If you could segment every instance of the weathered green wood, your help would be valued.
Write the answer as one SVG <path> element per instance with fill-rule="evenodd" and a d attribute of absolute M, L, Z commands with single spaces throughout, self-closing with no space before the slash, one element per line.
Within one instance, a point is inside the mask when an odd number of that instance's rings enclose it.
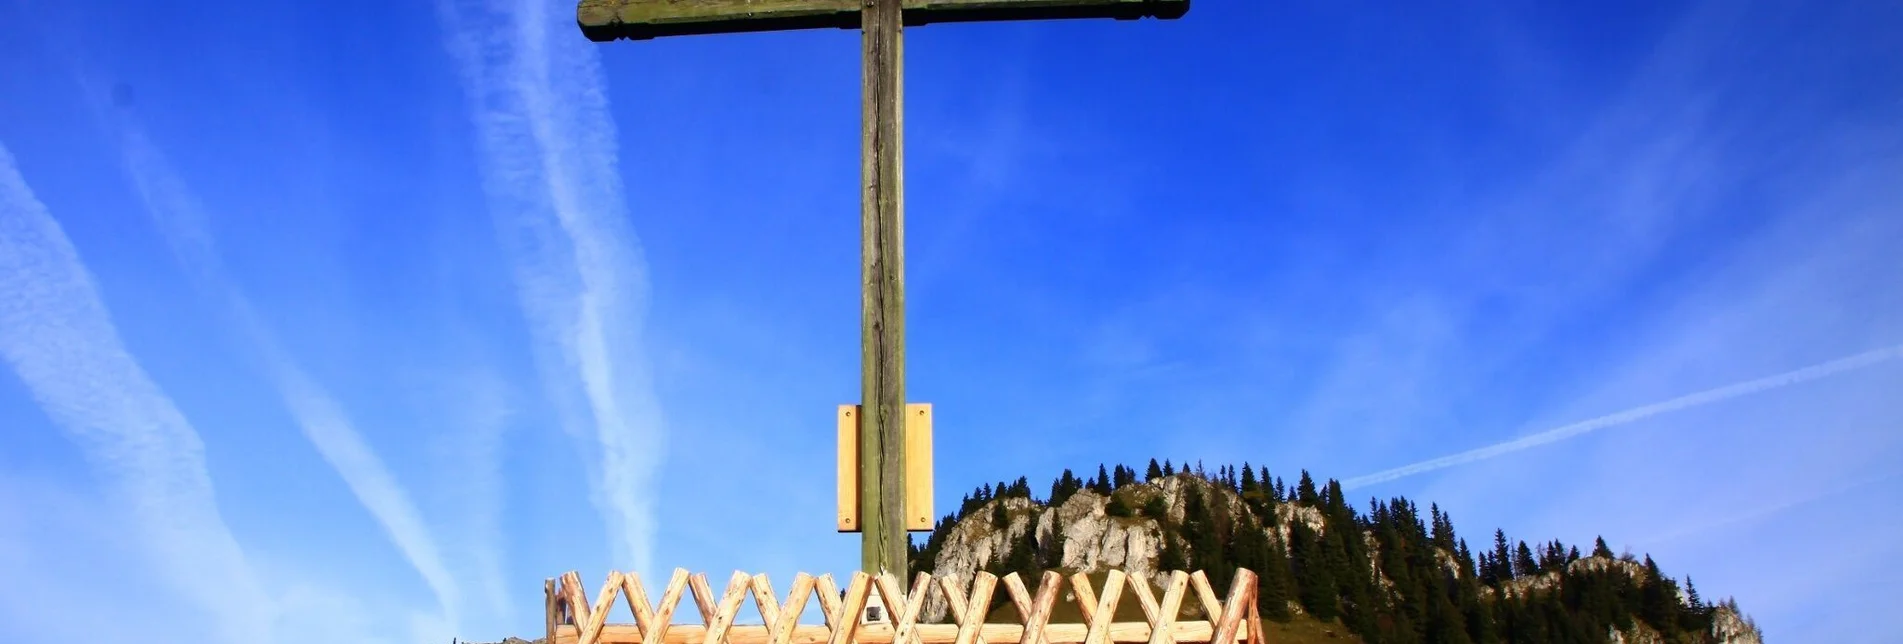
<path fill-rule="evenodd" d="M 868 0 L 862 19 L 863 44 L 862 117 L 862 405 L 860 433 L 861 446 L 862 570 L 872 574 L 892 574 L 903 580 L 908 576 L 903 494 L 904 424 L 905 420 L 904 345 L 902 153 L 902 0 Z"/>
<path fill-rule="evenodd" d="M 667 36 L 822 28 L 861 28 L 861 10 L 867 0 L 579 0 L 577 16 L 583 35 L 597 42 L 623 38 L 644 39 Z M 1189 8 L 1189 0 L 902 0 L 902 25 L 911 26 L 948 22 L 1082 18 L 1138 19 L 1148 17 L 1171 19 L 1183 16 Z"/>

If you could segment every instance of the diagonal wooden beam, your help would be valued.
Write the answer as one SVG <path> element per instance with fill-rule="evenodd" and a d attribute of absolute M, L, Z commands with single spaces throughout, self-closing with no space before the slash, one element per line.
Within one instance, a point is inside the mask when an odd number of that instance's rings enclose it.
<path fill-rule="evenodd" d="M 1256 577 L 1253 572 L 1246 569 L 1238 569 L 1231 582 L 1228 595 L 1219 620 L 1211 619 L 1216 629 L 1208 644 L 1236 644 L 1236 636 L 1249 607 L 1254 604 L 1254 594 L 1256 586 Z"/>
<path fill-rule="evenodd" d="M 959 628 L 956 635 L 955 644 L 985 644 L 987 640 L 982 635 L 991 601 L 998 579 L 989 572 L 980 571 L 974 577 L 968 599 L 958 593 L 955 584 L 948 579 L 943 580 L 948 603 Z"/>
<path fill-rule="evenodd" d="M 1190 575 L 1191 586 L 1195 591 L 1200 602 L 1203 606 L 1206 619 L 1213 625 L 1220 620 L 1223 615 L 1223 606 L 1219 597 L 1214 591 L 1204 571 L 1198 570 Z"/>
<path fill-rule="evenodd" d="M 587 620 L 589 613 L 589 607 L 586 597 L 585 589 L 582 584 L 578 572 L 570 571 L 561 576 L 561 589 L 571 623 L 579 627 Z"/>
<path fill-rule="evenodd" d="M 846 593 L 837 607 L 838 612 L 830 618 L 831 634 L 828 644 L 852 644 L 859 625 L 859 619 L 863 612 L 872 585 L 870 576 L 862 571 L 854 574 L 848 585 Z"/>
<path fill-rule="evenodd" d="M 1109 644 L 1109 630 L 1113 623 L 1116 611 L 1126 580 L 1125 572 L 1117 569 L 1111 569 L 1108 574 L 1100 600 L 1088 618 L 1089 627 L 1084 644 Z M 1138 579 L 1139 583 L 1145 583 Z"/>
<path fill-rule="evenodd" d="M 1050 640 L 1046 628 L 1062 583 L 1062 576 L 1054 571 L 1046 571 L 1042 576 L 1039 588 L 1032 602 L 1031 611 L 1023 616 L 1024 630 L 1020 637 L 1019 644 L 1039 644 Z"/>
<path fill-rule="evenodd" d="M 736 571 L 731 578 L 724 595 L 720 601 L 713 619 L 707 625 L 707 644 L 724 644 L 727 631 L 731 628 L 739 610 L 748 594 L 751 583 L 751 577 L 740 571 Z M 595 644 L 592 642 L 584 642 L 581 644 Z"/>
<path fill-rule="evenodd" d="M 579 0 L 576 19 L 585 37 L 597 42 L 625 39 L 645 40 L 658 37 L 823 28 L 859 28 L 864 0 Z M 1175 19 L 1187 14 L 1190 0 L 902 0 L 904 26 L 959 22 L 1088 18 L 1138 19 L 1143 18 Z"/>
<path fill-rule="evenodd" d="M 595 644 L 606 621 L 610 610 L 618 594 L 622 588 L 622 574 L 618 571 L 610 571 L 599 595 L 596 599 L 585 622 L 580 629 L 580 644 Z"/>
<path fill-rule="evenodd" d="M 1174 626 L 1180 615 L 1181 606 L 1190 578 L 1185 572 L 1179 570 L 1172 572 L 1156 615 L 1152 620 L 1152 633 L 1148 644 L 1174 644 L 1178 641 L 1174 636 Z"/>

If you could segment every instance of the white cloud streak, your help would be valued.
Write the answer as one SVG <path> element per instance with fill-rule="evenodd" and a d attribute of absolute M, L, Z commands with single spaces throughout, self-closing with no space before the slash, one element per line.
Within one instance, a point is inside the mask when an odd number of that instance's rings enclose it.
<path fill-rule="evenodd" d="M 443 608 L 449 628 L 456 628 L 462 609 L 461 589 L 446 566 L 437 543 L 412 500 L 330 394 L 309 379 L 260 320 L 243 294 L 225 277 L 205 209 L 177 175 L 161 151 L 151 143 L 130 116 L 109 117 L 111 133 L 118 137 L 126 168 L 147 211 L 198 288 L 227 306 L 240 332 L 258 353 L 259 359 L 307 439 L 338 474 L 430 588 Z"/>
<path fill-rule="evenodd" d="M 125 348 L 87 269 L 62 228 L 29 187 L 9 152 L 0 144 L 0 352 L 46 412 L 83 451 L 101 477 L 130 510 L 130 523 L 123 533 L 149 551 L 165 579 L 193 603 L 214 615 L 224 642 L 271 641 L 272 604 L 218 509 L 199 434 Z"/>
<path fill-rule="evenodd" d="M 1660 415 L 1837 375 L 1903 357 L 1903 346 L 1874 350 L 1759 379 L 1738 383 L 1635 408 L 1552 429 L 1509 441 L 1342 481 L 1343 489 L 1352 489 L 1484 460 L 1562 440 L 1597 430 L 1623 425 Z"/>
<path fill-rule="evenodd" d="M 462 0 L 441 0 L 438 4 L 451 52 L 460 62 L 477 130 L 485 188 L 502 243 L 514 259 L 520 298 L 534 334 L 546 388 L 570 433 L 590 443 L 599 460 L 585 460 L 591 473 L 592 499 L 604 516 L 616 565 L 650 574 L 654 526 L 655 480 L 666 435 L 643 341 L 649 280 L 639 241 L 628 222 L 617 162 L 616 132 L 601 84 L 595 48 L 572 29 L 572 6 L 532 0 L 504 4 Z"/>

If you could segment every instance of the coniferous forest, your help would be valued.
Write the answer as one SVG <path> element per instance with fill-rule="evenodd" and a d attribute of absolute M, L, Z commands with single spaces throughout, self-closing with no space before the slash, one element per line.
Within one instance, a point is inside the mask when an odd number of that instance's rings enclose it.
<path fill-rule="evenodd" d="M 1152 460 L 1142 472 L 1117 464 L 1081 479 L 1066 469 L 1039 499 L 1026 478 L 982 486 L 965 497 L 956 512 L 943 517 L 928 537 L 912 546 L 912 569 L 932 572 L 953 530 L 971 520 L 1002 528 L 1011 520 L 1004 499 L 1026 499 L 1033 513 L 1049 511 L 1085 491 L 1108 499 L 1103 510 L 1110 521 L 1158 523 L 1161 535 L 1155 569 L 1204 570 L 1216 588 L 1226 588 L 1239 566 L 1259 575 L 1259 607 L 1265 619 L 1281 622 L 1307 618 L 1336 626 L 1368 642 L 1412 644 L 1579 644 L 1607 642 L 1612 632 L 1650 631 L 1664 642 L 1758 641 L 1756 630 L 1730 600 L 1711 602 L 1703 599 L 1690 578 L 1671 578 L 1649 557 L 1613 553 L 1601 538 L 1584 547 L 1555 540 L 1529 543 L 1497 530 L 1470 539 L 1434 504 L 1423 510 L 1408 498 L 1369 499 L 1362 508 L 1350 504 L 1336 480 L 1318 483 L 1304 470 L 1291 485 L 1263 468 L 1223 466 L 1211 471 Z M 1030 529 L 982 565 L 995 575 L 1016 572 L 1026 578 L 1063 567 L 1063 530 L 1049 531 L 1041 544 Z M 1182 491 L 1180 518 L 1174 518 L 1157 484 L 1167 477 L 1182 477 Z M 1734 640 L 1713 635 L 1713 620 L 1729 618 L 1749 634 Z"/>

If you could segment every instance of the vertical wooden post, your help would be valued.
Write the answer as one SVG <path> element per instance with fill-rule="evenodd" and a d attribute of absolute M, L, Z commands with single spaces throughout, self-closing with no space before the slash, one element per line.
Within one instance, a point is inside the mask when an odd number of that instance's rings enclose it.
<path fill-rule="evenodd" d="M 908 575 L 903 510 L 904 413 L 905 409 L 902 220 L 902 0 L 863 0 L 862 171 L 862 411 L 859 422 L 862 543 L 862 569 L 869 574 Z"/>

